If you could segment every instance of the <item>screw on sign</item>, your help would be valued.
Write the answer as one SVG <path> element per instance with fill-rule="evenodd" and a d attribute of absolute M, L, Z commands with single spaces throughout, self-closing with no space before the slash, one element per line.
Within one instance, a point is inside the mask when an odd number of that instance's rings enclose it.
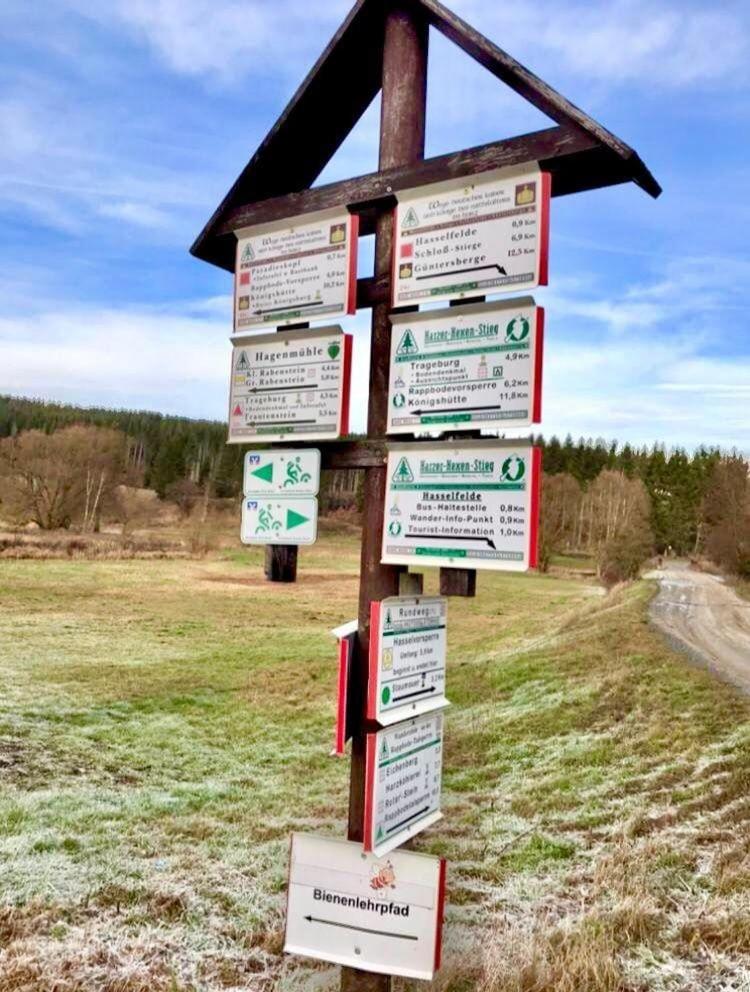
<path fill-rule="evenodd" d="M 392 340 L 390 302 L 399 307 L 517 292 L 546 283 L 549 197 L 633 181 L 654 197 L 661 190 L 637 153 L 435 0 L 357 0 L 344 24 L 194 244 L 194 255 L 236 273 L 236 322 L 259 318 L 273 325 L 311 319 L 327 300 L 284 296 L 277 305 L 254 307 L 251 300 L 261 258 L 250 231 L 264 227 L 298 232 L 307 216 L 327 211 L 362 214 L 363 233 L 375 233 L 375 278 L 360 280 L 356 296 L 372 309 L 367 441 L 381 447 L 385 434 L 472 430 L 484 417 L 538 423 L 541 340 L 520 300 L 513 301 L 504 334 L 476 341 L 477 353 L 457 339 L 447 342 L 462 370 L 460 382 L 434 382 L 419 358 L 420 336 L 414 316 L 394 320 L 402 369 L 389 379 Z M 349 843 L 312 850 L 293 840 L 286 950 L 341 963 L 343 990 L 387 990 L 392 974 L 431 979 L 439 963 L 438 931 L 442 920 L 441 866 L 402 867 L 401 860 L 419 856 L 395 849 L 382 860 L 361 850 L 374 825 L 399 833 L 366 785 L 367 770 L 378 786 L 391 785 L 408 819 L 413 811 L 397 776 L 377 774 L 398 765 L 409 734 L 421 741 L 430 722 L 443 716 L 431 712 L 372 732 L 365 722 L 364 703 L 353 722 Z M 449 441 L 450 452 L 433 440 L 416 443 L 420 452 L 391 447 L 387 468 L 366 444 L 354 448 L 365 471 L 358 635 L 351 680 L 366 697 L 371 605 L 398 595 L 400 570 L 407 564 L 523 570 L 533 566 L 539 465 L 531 446 L 519 443 L 504 451 L 488 439 L 483 450 L 468 451 L 471 442 Z M 557 124 L 553 128 L 424 161 L 428 40 L 430 26 L 443 33 Z M 345 433 L 343 386 L 336 403 L 318 404 L 305 376 L 290 383 L 298 401 L 290 403 L 279 381 L 268 396 L 254 377 L 253 339 L 234 338 L 229 440 L 332 441 Z M 382 85 L 379 173 L 309 189 L 373 99 L 378 68 Z M 288 526 L 296 518 L 279 516 L 281 495 L 266 494 L 269 516 L 260 517 L 258 497 L 252 526 L 280 520 Z M 448 492 L 456 509 L 447 515 L 414 505 L 415 485 L 438 507 Z M 335 246 L 333 221 L 322 253 L 344 257 Z M 338 464 L 339 453 L 323 446 L 323 468 Z M 400 886 L 410 870 L 415 887 L 407 897 Z M 471 378 L 471 411 L 459 393 Z M 428 733 L 422 750 L 435 752 L 437 735 Z M 231 233 L 239 231 L 245 243 L 233 251 Z M 354 298 L 352 264 L 345 306 Z M 465 512 L 467 503 L 486 508 L 478 514 Z M 333 280 L 342 305 L 341 276 Z M 312 135 L 309 121 L 325 121 Z M 487 171 L 497 161 L 508 168 Z M 354 247 L 354 229 L 344 237 Z"/>

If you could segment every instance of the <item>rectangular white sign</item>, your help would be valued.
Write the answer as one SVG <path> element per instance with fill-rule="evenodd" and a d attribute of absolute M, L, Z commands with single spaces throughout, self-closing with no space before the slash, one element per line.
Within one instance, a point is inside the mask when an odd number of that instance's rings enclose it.
<path fill-rule="evenodd" d="M 229 417 L 229 443 L 250 443 L 254 441 L 331 440 L 348 433 L 350 376 L 352 338 L 336 326 L 318 329 L 238 338 L 233 339 Z"/>
<path fill-rule="evenodd" d="M 319 491 L 320 477 L 321 454 L 319 450 L 314 448 L 302 449 L 286 449 L 281 450 L 251 451 L 246 453 L 244 463 L 244 493 L 317 496 Z"/>
<path fill-rule="evenodd" d="M 530 426 L 541 421 L 541 389 L 543 346 L 543 310 L 535 306 L 533 299 L 527 297 L 518 300 L 470 305 L 445 310 L 393 315 L 387 433 L 393 434 L 472 430 L 477 428 L 502 429 Z"/>
<path fill-rule="evenodd" d="M 235 276 L 235 332 L 262 327 L 279 326 L 322 318 L 329 318 L 356 313 L 356 295 L 358 219 L 344 208 L 305 215 L 238 231 Z"/>
<path fill-rule="evenodd" d="M 547 283 L 550 176 L 541 172 L 536 162 L 518 167 L 495 170 L 475 176 L 433 184 L 398 193 L 395 220 L 392 303 L 394 307 L 529 289 Z"/>
<path fill-rule="evenodd" d="M 318 502 L 316 497 L 266 496 L 251 493 L 242 500 L 241 540 L 246 545 L 309 545 L 315 543 L 317 536 Z"/>
<path fill-rule="evenodd" d="M 415 564 L 470 569 L 524 571 L 537 566 L 539 499 L 541 452 L 530 445 L 488 440 L 389 445 L 387 484 L 381 561 L 391 564 Z"/>
<path fill-rule="evenodd" d="M 382 857 L 443 817 L 440 810 L 443 739 L 443 713 L 438 711 L 400 723 L 366 736 L 366 748 L 364 832 L 365 849 Z"/>
<path fill-rule="evenodd" d="M 292 837 L 287 904 L 285 951 L 363 970 L 430 981 L 440 966 L 445 889 L 445 860 L 407 851 L 395 851 L 385 859 L 364 853 L 361 844 L 296 833 Z"/>
<path fill-rule="evenodd" d="M 392 597 L 371 603 L 371 621 L 367 717 L 385 726 L 449 705 L 445 695 L 446 658 L 446 624 L 447 600 L 442 597 Z"/>

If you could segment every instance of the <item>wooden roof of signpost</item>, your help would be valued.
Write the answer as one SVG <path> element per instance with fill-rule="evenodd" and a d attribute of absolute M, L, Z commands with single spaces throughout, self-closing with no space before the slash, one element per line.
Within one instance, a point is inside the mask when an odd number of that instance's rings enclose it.
<path fill-rule="evenodd" d="M 556 126 L 517 137 L 425 160 L 409 167 L 375 173 L 310 189 L 381 88 L 385 16 L 394 0 L 357 0 L 347 17 L 191 247 L 192 255 L 233 272 L 237 229 L 343 204 L 360 214 L 362 233 L 371 231 L 376 206 L 383 206 L 398 190 L 533 160 L 552 175 L 552 196 L 557 196 L 632 181 L 656 198 L 662 189 L 634 150 L 436 0 L 407 0 L 417 13 L 554 122 Z"/>

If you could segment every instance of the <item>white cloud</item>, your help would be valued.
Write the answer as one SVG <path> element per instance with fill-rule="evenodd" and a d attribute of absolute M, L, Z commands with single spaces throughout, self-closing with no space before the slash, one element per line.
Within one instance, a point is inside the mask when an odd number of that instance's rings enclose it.
<path fill-rule="evenodd" d="M 502 5 L 487 4 L 482 0 L 454 0 L 455 10 L 519 59 L 538 52 L 538 65 L 554 72 L 561 68 L 586 79 L 615 84 L 626 83 L 651 88 L 657 85 L 677 86 L 723 82 L 735 87 L 747 78 L 750 49 L 750 13 L 746 4 L 730 1 L 708 9 L 697 3 L 644 0 L 617 0 L 607 4 L 576 3 L 561 5 L 551 0 L 512 0 Z"/>

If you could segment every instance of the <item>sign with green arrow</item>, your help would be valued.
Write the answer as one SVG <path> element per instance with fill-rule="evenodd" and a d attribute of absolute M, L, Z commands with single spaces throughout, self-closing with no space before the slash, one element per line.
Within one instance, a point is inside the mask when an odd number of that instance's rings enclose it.
<path fill-rule="evenodd" d="M 253 494 L 267 494 L 316 496 L 319 492 L 321 457 L 320 449 L 311 448 L 307 449 L 279 449 L 246 452 L 244 464 L 244 493 L 248 495 Z"/>
<path fill-rule="evenodd" d="M 241 541 L 246 545 L 309 545 L 315 543 L 317 537 L 318 499 L 313 496 L 296 497 L 288 496 L 267 496 L 251 492 L 244 497 L 242 508 Z"/>

